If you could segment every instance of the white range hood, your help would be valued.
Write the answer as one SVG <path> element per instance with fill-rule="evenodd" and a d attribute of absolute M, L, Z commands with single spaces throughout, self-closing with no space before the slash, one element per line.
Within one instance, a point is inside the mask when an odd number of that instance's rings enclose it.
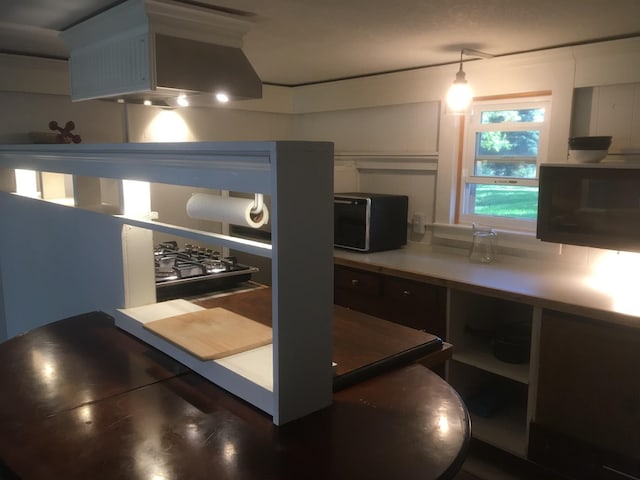
<path fill-rule="evenodd" d="M 138 103 L 150 101 L 157 105 L 176 106 L 178 95 L 186 95 L 192 105 L 213 104 L 215 93 L 223 92 L 233 100 L 262 98 L 262 83 L 241 49 L 243 36 L 252 25 L 251 18 L 192 4 L 169 0 L 129 0 L 67 29 L 60 34 L 70 50 L 71 97 L 73 101 L 103 98 Z"/>

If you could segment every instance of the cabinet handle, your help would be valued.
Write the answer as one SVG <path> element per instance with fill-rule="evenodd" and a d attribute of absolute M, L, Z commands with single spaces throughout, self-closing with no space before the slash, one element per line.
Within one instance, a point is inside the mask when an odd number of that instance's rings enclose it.
<path fill-rule="evenodd" d="M 351 282 L 352 286 L 357 287 L 359 284 L 360 283 L 359 280 L 355 279 L 352 279 Z"/>
<path fill-rule="evenodd" d="M 412 294 L 412 292 L 408 290 L 405 290 L 402 292 L 403 296 L 411 296 Z"/>

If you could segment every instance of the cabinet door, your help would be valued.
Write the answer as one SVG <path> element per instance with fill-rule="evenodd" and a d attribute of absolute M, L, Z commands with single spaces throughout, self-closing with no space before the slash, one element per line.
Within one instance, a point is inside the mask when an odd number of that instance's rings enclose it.
<path fill-rule="evenodd" d="M 640 377 L 638 370 L 640 363 L 640 329 L 620 326 L 551 311 L 544 311 L 542 320 L 537 401 L 535 422 L 546 429 L 591 446 L 602 453 L 602 467 L 605 471 L 618 470 L 640 478 Z M 534 455 L 537 450 L 536 439 L 532 436 L 531 451 Z M 613 459 L 615 465 L 604 465 L 607 459 Z M 633 471 L 625 471 L 631 464 Z"/>
<path fill-rule="evenodd" d="M 385 276 L 384 283 L 385 316 L 388 320 L 431 333 L 445 340 L 446 302 L 446 293 L 444 288 L 426 283 L 389 276 Z"/>
<path fill-rule="evenodd" d="M 633 472 L 638 472 L 640 461 L 601 448 L 595 447 L 591 443 L 561 434 L 536 423 L 531 423 L 530 430 L 529 458 L 539 464 L 581 480 L 631 480 L 640 478 Z"/>

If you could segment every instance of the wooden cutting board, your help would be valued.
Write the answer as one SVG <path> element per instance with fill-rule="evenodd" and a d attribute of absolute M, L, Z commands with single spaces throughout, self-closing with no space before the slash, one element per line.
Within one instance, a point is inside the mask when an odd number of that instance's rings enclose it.
<path fill-rule="evenodd" d="M 170 317 L 145 323 L 145 327 L 203 360 L 214 360 L 272 343 L 272 329 L 248 318 L 220 307 L 217 307 Z"/>

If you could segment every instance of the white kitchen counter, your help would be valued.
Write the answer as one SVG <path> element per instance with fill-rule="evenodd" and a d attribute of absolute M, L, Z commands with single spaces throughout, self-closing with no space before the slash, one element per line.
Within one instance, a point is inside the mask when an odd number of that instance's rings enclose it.
<path fill-rule="evenodd" d="M 471 263 L 463 250 L 457 253 L 403 249 L 366 254 L 338 249 L 334 250 L 334 263 L 443 285 L 449 288 L 456 288 L 508 299 L 537 306 L 595 318 L 640 328 L 640 291 L 635 268 L 640 260 L 636 254 L 614 254 L 607 264 L 589 269 L 563 263 L 500 255 L 490 264 Z"/>

